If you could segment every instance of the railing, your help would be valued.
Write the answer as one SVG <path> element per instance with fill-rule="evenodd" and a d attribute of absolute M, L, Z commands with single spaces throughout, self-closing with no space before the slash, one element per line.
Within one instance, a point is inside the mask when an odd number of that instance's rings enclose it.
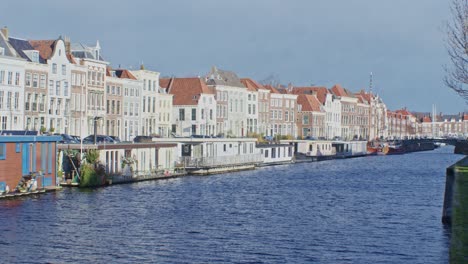
<path fill-rule="evenodd" d="M 229 156 L 207 157 L 198 158 L 188 157 L 182 157 L 179 162 L 186 167 L 213 167 L 226 166 L 235 165 L 248 164 L 259 163 L 263 161 L 263 158 L 261 154 L 252 154 L 248 155 L 235 155 Z"/>

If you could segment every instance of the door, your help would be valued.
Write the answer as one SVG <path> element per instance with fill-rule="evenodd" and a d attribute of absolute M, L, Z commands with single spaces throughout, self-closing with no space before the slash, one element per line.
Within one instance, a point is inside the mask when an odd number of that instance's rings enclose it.
<path fill-rule="evenodd" d="M 30 172 L 30 157 L 29 144 L 27 143 L 23 143 L 22 146 L 22 175 L 28 175 Z"/>

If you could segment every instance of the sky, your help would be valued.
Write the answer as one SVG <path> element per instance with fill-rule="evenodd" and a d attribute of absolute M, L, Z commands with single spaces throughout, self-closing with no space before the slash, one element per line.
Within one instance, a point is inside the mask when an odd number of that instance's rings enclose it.
<path fill-rule="evenodd" d="M 354 92 L 369 88 L 370 73 L 373 72 L 373 92 L 381 96 L 389 109 L 394 110 L 406 107 L 410 111 L 431 112 L 434 103 L 438 112 L 454 114 L 466 110 L 466 102 L 443 84 L 444 68 L 449 62 L 445 46 L 444 24 L 450 19 L 449 0 L 397 0 L 387 1 L 365 0 L 138 0 L 127 1 L 87 0 L 74 1 L 52 0 L 6 0 L 1 11 L 0 26 L 8 26 L 11 36 L 27 39 L 55 39 L 61 36 L 69 36 L 72 42 L 95 44 L 98 39 L 102 49 L 101 54 L 115 68 L 138 69 L 142 62 L 146 69 L 160 72 L 162 76 L 190 77 L 206 75 L 213 65 L 221 69 L 234 71 L 241 77 L 249 77 L 261 82 L 271 76 L 285 85 L 291 82 L 295 86 L 319 85 L 330 88 L 336 83 Z"/>

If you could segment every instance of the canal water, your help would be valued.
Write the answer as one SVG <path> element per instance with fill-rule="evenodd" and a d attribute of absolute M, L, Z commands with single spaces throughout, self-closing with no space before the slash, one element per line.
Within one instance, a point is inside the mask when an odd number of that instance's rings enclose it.
<path fill-rule="evenodd" d="M 35 197 L 0 201 L 0 263 L 224 263 L 448 263 L 449 231 L 440 223 L 445 183 L 445 168 L 463 157 L 453 154 L 453 147 L 445 147 L 432 151 L 393 156 L 378 156 L 261 168 L 256 170 L 209 176 L 198 176 L 114 186 L 93 190 L 68 189 Z"/>

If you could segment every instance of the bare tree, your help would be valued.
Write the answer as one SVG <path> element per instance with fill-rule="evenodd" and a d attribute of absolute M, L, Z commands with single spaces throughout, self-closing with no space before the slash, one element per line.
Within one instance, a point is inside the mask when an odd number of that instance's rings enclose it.
<path fill-rule="evenodd" d="M 281 83 L 278 74 L 272 73 L 269 75 L 264 79 L 260 81 L 259 82 L 263 85 L 270 85 L 274 87 L 278 87 Z"/>
<path fill-rule="evenodd" d="M 468 22 L 468 0 L 452 0 L 451 11 L 453 17 L 451 21 L 447 23 L 447 49 L 451 63 L 451 65 L 445 67 L 446 74 L 444 80 L 446 86 L 453 90 L 468 102 Z"/>

